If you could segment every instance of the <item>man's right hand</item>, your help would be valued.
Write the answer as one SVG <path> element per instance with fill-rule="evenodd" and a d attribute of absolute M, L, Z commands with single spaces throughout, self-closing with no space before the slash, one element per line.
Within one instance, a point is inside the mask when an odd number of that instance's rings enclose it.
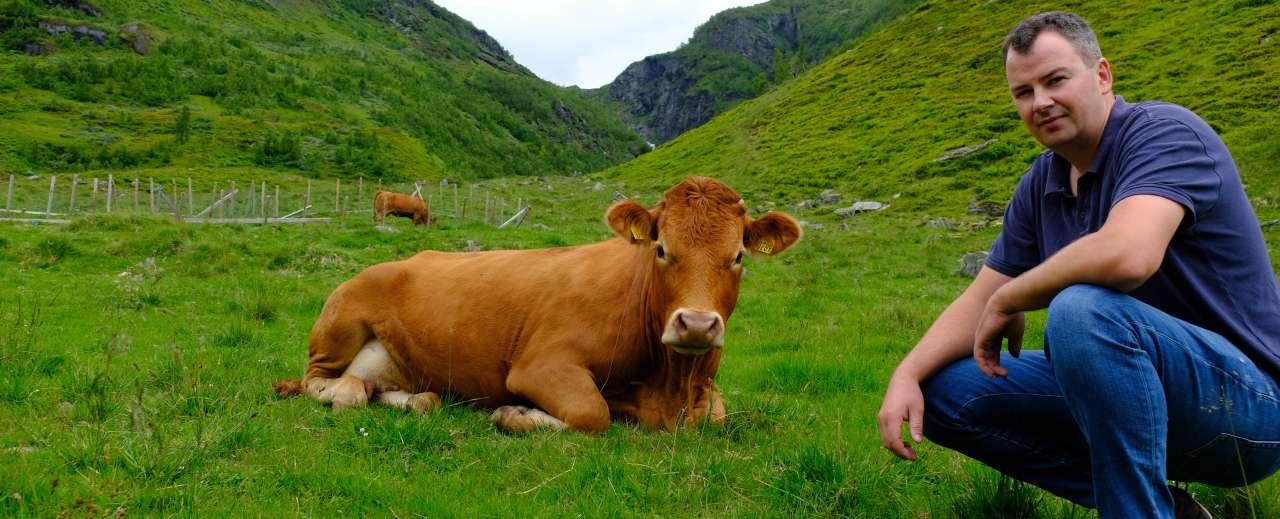
<path fill-rule="evenodd" d="M 884 447 L 899 457 L 914 462 L 918 457 L 912 446 L 904 441 L 902 426 L 907 421 L 911 439 L 917 444 L 923 442 L 923 428 L 924 400 L 919 381 L 907 375 L 895 373 L 889 382 L 885 397 L 878 415 L 879 428 Z"/>

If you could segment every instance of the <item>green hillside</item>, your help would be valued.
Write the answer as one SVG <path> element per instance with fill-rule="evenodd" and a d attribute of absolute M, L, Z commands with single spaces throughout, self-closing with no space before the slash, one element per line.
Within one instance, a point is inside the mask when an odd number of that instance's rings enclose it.
<path fill-rule="evenodd" d="M 846 51 L 788 83 L 729 112 L 638 159 L 607 171 L 602 176 L 662 186 L 691 173 L 712 174 L 788 202 L 813 196 L 829 187 L 864 200 L 891 201 L 894 211 L 958 212 L 973 196 L 1007 201 L 1018 178 L 1041 148 L 1021 126 L 1007 92 L 998 45 L 1008 29 L 1029 14 L 1055 7 L 1038 2 L 930 2 L 923 4 Z M 1231 149 L 1260 215 L 1275 217 L 1280 189 L 1280 126 L 1275 117 L 1280 108 L 1280 2 L 1257 0 L 1230 2 L 1129 3 L 1086 1 L 1065 6 L 1091 21 L 1117 77 L 1115 91 L 1130 101 L 1157 100 L 1178 103 L 1196 111 L 1218 130 Z M 935 162 L 946 151 L 992 140 L 996 141 L 984 150 L 961 159 Z"/>
<path fill-rule="evenodd" d="M 185 170 L 189 168 L 260 167 L 313 176 L 331 175 L 400 178 L 455 176 L 474 178 L 590 172 L 625 160 L 644 149 L 643 142 L 602 103 L 535 78 L 484 32 L 429 1 L 372 2 L 368 0 L 196 2 L 6 0 L 0 6 L 0 173 L 116 169 Z"/>

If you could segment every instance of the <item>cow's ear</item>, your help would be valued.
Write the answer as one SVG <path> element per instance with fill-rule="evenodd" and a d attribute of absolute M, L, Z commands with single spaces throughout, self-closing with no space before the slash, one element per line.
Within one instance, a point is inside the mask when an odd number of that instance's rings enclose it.
<path fill-rule="evenodd" d="M 752 220 L 748 217 L 744 232 L 743 241 L 746 248 L 754 254 L 775 255 L 790 247 L 799 241 L 802 235 L 802 231 L 797 221 L 790 216 L 782 213 L 771 212 L 759 219 Z"/>
<path fill-rule="evenodd" d="M 639 203 L 633 200 L 622 200 L 612 205 L 606 212 L 606 223 L 613 232 L 633 242 L 651 241 L 656 239 L 656 209 L 652 212 Z"/>

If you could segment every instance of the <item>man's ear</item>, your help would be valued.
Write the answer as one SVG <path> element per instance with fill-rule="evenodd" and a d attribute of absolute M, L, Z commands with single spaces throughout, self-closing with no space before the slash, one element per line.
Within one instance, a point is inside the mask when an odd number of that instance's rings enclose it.
<path fill-rule="evenodd" d="M 785 250 L 799 241 L 802 235 L 802 231 L 797 221 L 793 218 L 783 213 L 771 212 L 759 219 L 753 220 L 748 218 L 744 230 L 743 242 L 745 247 L 754 254 L 775 255 Z"/>
<path fill-rule="evenodd" d="M 633 200 L 622 200 L 612 205 L 606 212 L 606 223 L 615 234 L 628 239 L 633 243 L 651 241 L 656 239 L 657 231 L 656 227 L 658 208 L 651 211 L 639 203 Z"/>

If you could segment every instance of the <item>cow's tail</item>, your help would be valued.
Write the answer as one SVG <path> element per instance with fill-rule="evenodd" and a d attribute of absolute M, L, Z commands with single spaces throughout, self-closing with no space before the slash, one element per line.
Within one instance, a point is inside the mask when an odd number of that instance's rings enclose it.
<path fill-rule="evenodd" d="M 302 381 L 298 379 L 275 381 L 272 385 L 276 393 L 279 398 L 285 398 L 301 394 L 303 393 Z"/>

